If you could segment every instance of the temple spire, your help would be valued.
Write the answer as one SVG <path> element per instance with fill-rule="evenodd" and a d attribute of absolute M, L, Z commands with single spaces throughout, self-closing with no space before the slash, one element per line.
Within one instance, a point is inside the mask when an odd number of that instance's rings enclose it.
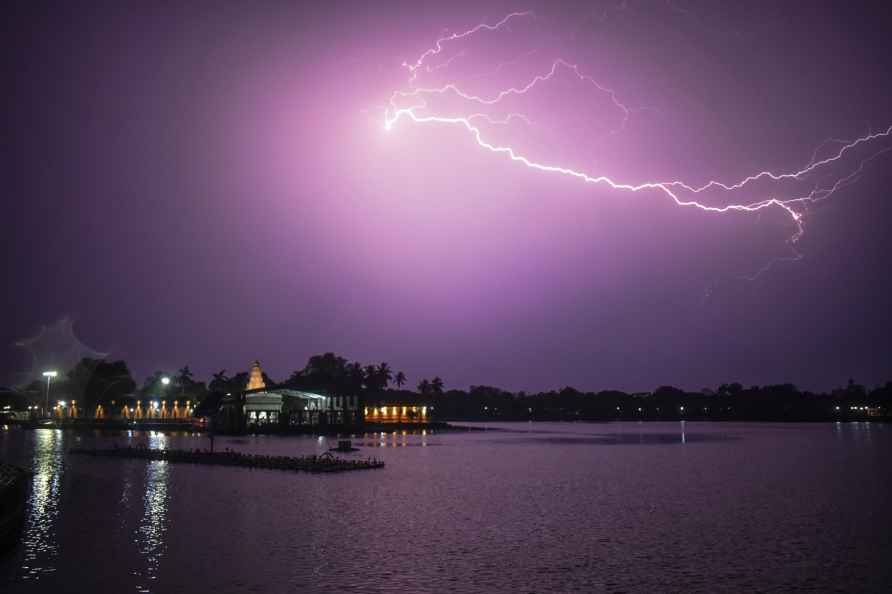
<path fill-rule="evenodd" d="M 248 390 L 264 389 L 266 386 L 263 378 L 263 374 L 259 360 L 255 360 L 251 367 L 249 378 L 246 388 Z"/>

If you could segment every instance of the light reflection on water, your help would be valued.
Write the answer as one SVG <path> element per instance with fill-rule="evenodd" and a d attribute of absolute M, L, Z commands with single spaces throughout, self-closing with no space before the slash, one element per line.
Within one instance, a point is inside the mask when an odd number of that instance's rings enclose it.
<path fill-rule="evenodd" d="M 43 575 L 54 572 L 59 551 L 56 535 L 55 524 L 58 518 L 61 486 L 64 468 L 63 459 L 65 434 L 59 429 L 37 429 L 35 433 L 34 451 L 31 469 L 33 474 L 31 495 L 28 504 L 28 513 L 23 539 L 24 555 L 22 569 L 22 580 L 38 579 Z"/>
<path fill-rule="evenodd" d="M 167 529 L 169 494 L 169 464 L 164 461 L 154 461 L 146 464 L 145 474 L 146 480 L 143 515 L 139 526 L 134 533 L 134 542 L 142 558 L 143 564 L 132 573 L 139 578 L 138 592 L 151 592 L 151 583 L 158 579 L 160 565 L 166 549 L 165 536 Z M 148 437 L 148 447 L 155 449 L 166 449 L 168 445 L 168 436 L 159 432 L 151 432 Z"/>
<path fill-rule="evenodd" d="M 363 433 L 358 444 L 361 447 L 384 448 L 394 448 L 411 446 L 418 447 L 426 447 L 440 444 L 429 442 L 428 437 L 433 435 L 433 432 L 426 430 L 395 430 L 390 432 L 384 431 L 368 433 Z"/>
<path fill-rule="evenodd" d="M 663 592 L 838 591 L 885 592 L 892 581 L 892 545 L 884 528 L 892 521 L 888 500 L 892 487 L 886 452 L 892 451 L 892 429 L 888 424 L 747 424 L 676 422 L 658 423 L 539 423 L 474 425 L 474 431 L 425 433 L 390 429 L 349 436 L 359 451 L 346 456 L 381 458 L 388 466 L 377 471 L 324 475 L 72 456 L 63 451 L 79 440 L 96 448 L 127 442 L 154 448 L 206 448 L 206 436 L 138 432 L 104 435 L 24 431 L 0 432 L 0 456 L 35 470 L 25 542 L 0 563 L 0 593 L 51 594 L 70 592 L 306 592 L 391 592 L 491 594 L 505 592 Z M 317 455 L 338 443 L 332 437 L 220 436 L 217 447 L 268 455 Z M 50 571 L 26 582 L 20 578 L 26 552 L 32 567 Z"/>

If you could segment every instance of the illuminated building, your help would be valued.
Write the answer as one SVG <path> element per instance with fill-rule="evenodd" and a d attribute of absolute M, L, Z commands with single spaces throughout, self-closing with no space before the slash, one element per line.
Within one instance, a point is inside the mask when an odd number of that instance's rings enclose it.
<path fill-rule="evenodd" d="M 256 359 L 251 366 L 248 382 L 245 388 L 245 400 L 242 409 L 248 425 L 255 425 L 274 424 L 279 422 L 279 415 L 281 414 L 283 402 L 282 395 L 275 392 L 267 391 L 260 362 Z"/>
<path fill-rule="evenodd" d="M 266 386 L 259 360 L 255 360 L 252 365 L 250 370 L 248 383 L 246 387 L 246 391 L 256 391 L 263 390 Z"/>
<path fill-rule="evenodd" d="M 381 402 L 376 405 L 364 406 L 364 413 L 366 422 L 371 423 L 402 424 L 412 424 L 425 423 L 429 422 L 432 411 L 432 407 L 428 405 L 415 403 L 413 404 L 398 402 Z"/>
<path fill-rule="evenodd" d="M 287 385 L 267 386 L 259 361 L 253 361 L 244 393 L 227 395 L 221 406 L 222 417 L 219 426 L 223 431 L 236 433 L 266 426 L 277 426 L 281 428 L 327 426 L 357 426 L 363 423 L 361 400 L 358 395 L 332 395 L 287 387 Z"/>

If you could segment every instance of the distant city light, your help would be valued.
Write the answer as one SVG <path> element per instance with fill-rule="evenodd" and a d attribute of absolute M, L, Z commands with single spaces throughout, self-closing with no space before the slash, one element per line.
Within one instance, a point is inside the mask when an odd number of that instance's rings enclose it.
<path fill-rule="evenodd" d="M 165 386 L 170 384 L 170 378 L 166 376 L 162 376 L 160 381 Z"/>
<path fill-rule="evenodd" d="M 42 374 L 43 376 L 49 378 L 53 378 L 57 377 L 58 373 L 57 371 L 53 370 L 47 370 L 49 371 L 44 371 Z"/>
<path fill-rule="evenodd" d="M 66 402 L 64 401 L 59 401 L 58 404 L 61 408 L 65 408 L 66 406 Z"/>

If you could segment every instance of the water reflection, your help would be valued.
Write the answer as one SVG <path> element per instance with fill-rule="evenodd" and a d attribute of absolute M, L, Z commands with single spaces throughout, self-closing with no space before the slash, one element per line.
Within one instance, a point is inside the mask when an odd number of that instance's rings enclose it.
<path fill-rule="evenodd" d="M 64 434 L 61 430 L 51 429 L 39 429 L 34 431 L 34 452 L 31 469 L 33 474 L 31 494 L 28 504 L 28 514 L 23 540 L 24 558 L 22 567 L 24 580 L 37 579 L 56 570 L 56 560 L 59 554 L 55 526 L 60 510 L 60 495 L 63 470 Z"/>
<path fill-rule="evenodd" d="M 885 452 L 892 451 L 892 429 L 883 424 L 712 424 L 679 421 L 660 423 L 547 423 L 492 426 L 489 432 L 392 432 L 350 435 L 354 444 L 384 443 L 388 449 L 380 452 L 389 464 L 384 470 L 324 476 L 72 457 L 62 470 L 51 465 L 79 437 L 102 448 L 125 440 L 124 434 L 92 437 L 41 430 L 0 435 L 0 454 L 35 469 L 28 552 L 55 532 L 59 555 L 50 559 L 55 572 L 25 584 L 0 581 L 4 592 L 183 592 L 212 589 L 218 594 L 291 591 L 311 594 L 348 591 L 487 592 L 538 592 L 649 591 L 889 591 L 887 533 L 877 528 L 890 524 L 889 473 L 879 471 Z M 335 444 L 301 436 L 290 438 L 245 437 L 222 444 L 262 454 L 310 453 Z M 133 433 L 133 445 L 173 448 L 207 447 L 207 438 Z M 50 518 L 57 501 L 59 518 L 40 533 L 34 518 Z M 25 546 L 8 558 L 18 581 Z M 801 571 L 801 558 L 828 571 Z M 370 449 L 355 454 L 359 459 L 376 454 Z M 598 514 L 578 512 L 596 506 Z M 851 485 L 858 485 L 856 506 Z"/>
<path fill-rule="evenodd" d="M 425 447 L 436 444 L 429 444 L 428 437 L 434 434 L 428 429 L 414 430 L 401 429 L 390 432 L 383 431 L 368 433 L 363 433 L 361 437 L 362 441 L 359 445 L 365 447 L 394 448 L 411 446 L 416 447 Z"/>
<path fill-rule="evenodd" d="M 164 537 L 167 530 L 167 516 L 169 501 L 169 464 L 165 461 L 151 461 L 146 464 L 146 483 L 144 501 L 144 512 L 139 526 L 135 532 L 135 544 L 144 561 L 144 568 L 134 570 L 134 575 L 143 578 L 137 588 L 139 592 L 151 592 L 151 583 L 158 579 L 160 564 L 166 549 Z M 149 448 L 166 449 L 168 437 L 162 433 L 151 432 L 148 437 Z"/>

